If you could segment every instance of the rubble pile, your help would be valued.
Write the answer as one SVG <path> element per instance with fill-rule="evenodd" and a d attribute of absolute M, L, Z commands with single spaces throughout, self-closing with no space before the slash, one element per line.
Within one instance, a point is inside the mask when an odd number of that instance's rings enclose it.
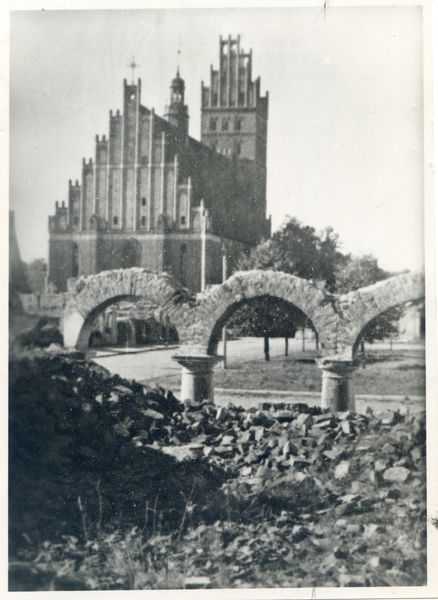
<path fill-rule="evenodd" d="M 155 508 L 162 519 L 162 528 L 166 531 L 178 526 L 185 506 L 184 497 L 190 493 L 195 478 L 198 492 L 203 494 L 207 507 L 226 477 L 222 470 L 205 461 L 178 462 L 175 458 L 166 455 L 153 445 L 158 439 L 164 442 L 171 437 L 175 420 L 184 407 L 170 392 L 166 395 L 160 390 L 153 390 L 134 382 L 126 381 L 94 363 L 88 362 L 78 352 L 60 353 L 55 345 L 54 351 L 33 350 L 14 355 L 10 363 L 9 442 L 10 533 L 12 549 L 17 545 L 23 531 L 33 539 L 45 536 L 58 538 L 63 535 L 84 535 L 84 516 L 89 537 L 115 517 L 121 526 L 137 525 L 143 527 L 145 523 L 145 507 Z M 148 442 L 144 447 L 139 440 Z"/>
<path fill-rule="evenodd" d="M 376 414 L 334 413 L 304 404 L 261 403 L 257 409 L 180 402 L 171 394 L 122 379 L 78 355 L 52 346 L 49 351 L 35 350 L 13 356 L 10 371 L 10 516 L 12 551 L 19 554 L 24 539 L 41 540 L 71 535 L 93 538 L 115 521 L 119 528 L 136 526 L 149 534 L 148 558 L 142 568 L 148 573 L 173 570 L 188 577 L 207 577 L 214 587 L 422 585 L 426 580 L 425 416 L 391 411 Z M 141 585 L 153 586 L 151 577 Z"/>

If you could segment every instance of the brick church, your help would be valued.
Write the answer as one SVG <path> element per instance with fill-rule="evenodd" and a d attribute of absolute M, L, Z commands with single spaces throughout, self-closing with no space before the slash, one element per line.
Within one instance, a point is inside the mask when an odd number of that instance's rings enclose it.
<path fill-rule="evenodd" d="M 141 80 L 131 86 L 124 80 L 123 95 L 123 114 L 110 112 L 109 136 L 96 137 L 95 159 L 83 160 L 81 182 L 69 182 L 68 205 L 56 203 L 55 215 L 49 218 L 49 281 L 61 292 L 66 290 L 68 278 L 93 274 L 106 270 L 139 266 L 155 272 L 168 272 L 194 292 L 222 281 L 222 253 L 226 252 L 231 264 L 240 254 L 270 235 L 270 222 L 266 218 L 266 169 L 268 94 L 260 96 L 260 78 L 252 80 L 252 54 L 240 49 L 240 39 L 219 40 L 219 69 L 211 69 L 209 87 L 201 85 L 201 143 L 188 135 L 188 108 L 184 100 L 185 84 L 178 71 L 170 86 L 170 103 L 163 118 L 141 104 Z"/>

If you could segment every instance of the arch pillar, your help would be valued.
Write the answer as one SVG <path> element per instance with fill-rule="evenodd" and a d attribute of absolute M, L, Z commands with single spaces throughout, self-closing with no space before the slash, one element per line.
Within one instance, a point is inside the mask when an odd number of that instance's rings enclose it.
<path fill-rule="evenodd" d="M 199 355 L 176 355 L 172 357 L 182 368 L 181 391 L 181 401 L 188 399 L 198 404 L 207 399 L 210 403 L 214 403 L 213 369 L 216 364 L 224 358 L 221 356 Z"/>
<path fill-rule="evenodd" d="M 84 317 L 77 311 L 75 310 L 64 316 L 62 323 L 62 331 L 64 342 L 64 346 L 68 348 L 72 348 L 76 347 L 79 336 L 83 325 L 85 321 Z"/>
<path fill-rule="evenodd" d="M 355 410 L 354 374 L 357 367 L 357 361 L 350 359 L 342 359 L 335 357 L 326 357 L 318 365 L 322 370 L 322 379 L 321 408 L 329 408 L 334 411 L 340 411 Z"/>

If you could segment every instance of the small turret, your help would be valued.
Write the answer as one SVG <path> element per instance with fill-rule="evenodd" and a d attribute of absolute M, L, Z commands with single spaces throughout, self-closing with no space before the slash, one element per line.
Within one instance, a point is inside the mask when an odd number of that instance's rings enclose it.
<path fill-rule="evenodd" d="M 187 137 L 188 133 L 188 121 L 189 117 L 188 112 L 188 107 L 184 104 L 185 84 L 184 80 L 180 77 L 179 68 L 178 66 L 176 77 L 172 80 L 170 88 L 170 105 L 165 108 L 165 116 L 169 122 L 178 129 L 178 136 L 183 139 Z"/>
<path fill-rule="evenodd" d="M 172 81 L 170 89 L 171 89 L 171 106 L 174 104 L 179 104 L 184 105 L 184 100 L 185 84 L 184 80 L 180 77 L 179 68 L 178 66 L 176 77 Z"/>

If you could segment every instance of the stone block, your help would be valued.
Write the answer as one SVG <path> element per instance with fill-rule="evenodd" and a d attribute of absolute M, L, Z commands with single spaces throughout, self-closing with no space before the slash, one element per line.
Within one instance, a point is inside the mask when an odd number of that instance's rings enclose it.
<path fill-rule="evenodd" d="M 402 483 L 406 482 L 410 475 L 410 471 L 404 467 L 392 467 L 385 470 L 383 474 L 383 479 L 388 482 L 393 482 Z"/>

